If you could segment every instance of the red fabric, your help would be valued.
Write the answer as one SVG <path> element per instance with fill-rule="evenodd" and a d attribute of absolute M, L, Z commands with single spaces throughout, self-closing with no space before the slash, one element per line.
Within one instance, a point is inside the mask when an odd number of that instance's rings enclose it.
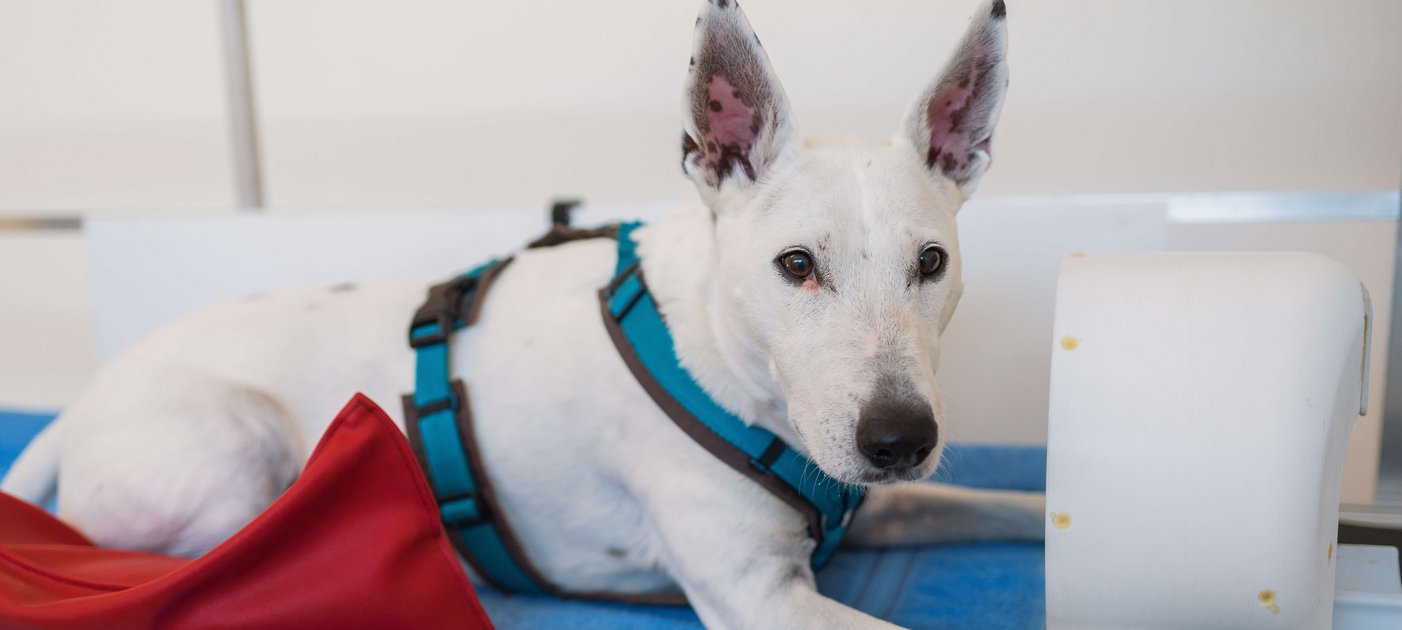
<path fill-rule="evenodd" d="M 330 426 L 300 478 L 267 510 L 228 541 L 196 560 L 154 554 L 97 548 L 79 534 L 45 512 L 0 493 L 0 627 L 87 628 L 492 628 L 440 525 L 435 503 L 404 438 L 380 408 L 363 395 L 355 396 Z"/>

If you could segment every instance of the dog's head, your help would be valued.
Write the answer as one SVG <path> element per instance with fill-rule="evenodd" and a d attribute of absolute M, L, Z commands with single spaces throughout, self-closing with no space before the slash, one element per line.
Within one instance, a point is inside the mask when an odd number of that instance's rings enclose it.
<path fill-rule="evenodd" d="M 807 142 L 798 135 L 783 89 L 745 16 L 733 0 L 708 0 L 697 22 L 694 53 L 684 96 L 683 167 L 716 217 L 716 308 L 728 327 L 767 359 L 794 428 L 813 460 L 829 475 L 849 483 L 872 484 L 930 476 L 938 464 L 943 410 L 936 379 L 941 337 L 962 292 L 955 214 L 990 163 L 990 141 L 1007 83 L 1004 3 L 999 0 L 983 5 L 947 67 L 913 102 L 900 130 L 889 142 Z"/>

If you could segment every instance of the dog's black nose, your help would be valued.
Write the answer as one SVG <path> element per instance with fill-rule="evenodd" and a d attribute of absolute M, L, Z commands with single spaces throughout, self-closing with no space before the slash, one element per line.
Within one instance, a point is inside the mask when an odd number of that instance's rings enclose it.
<path fill-rule="evenodd" d="M 937 444 L 937 427 L 929 405 L 915 402 L 888 402 L 877 400 L 862 411 L 857 428 L 857 439 L 859 450 L 875 466 L 880 469 L 907 468 L 918 465 L 928 457 Z"/>

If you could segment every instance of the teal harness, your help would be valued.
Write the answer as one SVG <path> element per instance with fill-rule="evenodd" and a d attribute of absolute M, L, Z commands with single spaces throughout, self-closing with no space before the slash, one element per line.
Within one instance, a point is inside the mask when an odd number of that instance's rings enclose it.
<path fill-rule="evenodd" d="M 532 246 L 610 235 L 619 243 L 615 278 L 600 291 L 602 318 L 623 360 L 658 406 L 687 434 L 730 467 L 747 476 L 805 516 L 815 547 L 810 561 L 815 571 L 830 559 L 863 495 L 862 489 L 834 480 L 771 432 L 751 426 L 717 404 L 680 364 L 666 323 L 648 291 L 631 236 L 639 222 L 588 232 L 571 230 L 560 223 L 558 216 L 555 230 Z M 477 451 L 465 384 L 452 378 L 449 363 L 449 341 L 454 331 L 475 323 L 489 284 L 512 259 L 494 259 L 431 289 L 428 299 L 415 315 L 408 338 L 417 355 L 416 391 L 405 399 L 407 432 L 432 487 L 443 522 L 456 548 L 483 578 L 502 591 L 588 598 L 622 598 L 604 593 L 567 593 L 549 582 L 532 566 L 500 511 Z"/>

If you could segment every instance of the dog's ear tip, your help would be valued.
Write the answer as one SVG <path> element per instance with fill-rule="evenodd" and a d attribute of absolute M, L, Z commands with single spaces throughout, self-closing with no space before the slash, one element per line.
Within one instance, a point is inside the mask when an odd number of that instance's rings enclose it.
<path fill-rule="evenodd" d="M 996 19 L 1001 19 L 1006 17 L 1007 10 L 1004 0 L 994 0 L 992 3 L 991 12 L 991 16 Z"/>

